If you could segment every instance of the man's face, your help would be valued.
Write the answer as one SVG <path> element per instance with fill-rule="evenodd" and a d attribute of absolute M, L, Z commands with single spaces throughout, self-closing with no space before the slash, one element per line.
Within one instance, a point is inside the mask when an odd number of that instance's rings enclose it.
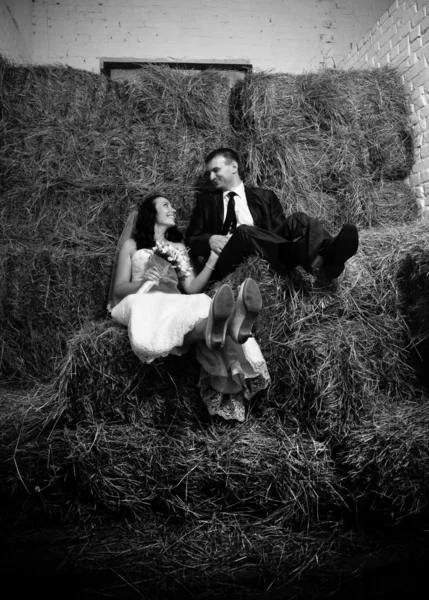
<path fill-rule="evenodd" d="M 229 161 L 222 156 L 219 156 L 212 159 L 206 166 L 206 171 L 211 181 L 215 188 L 223 191 L 227 191 L 232 189 L 238 185 L 237 181 L 238 173 L 238 164 L 234 161 Z"/>

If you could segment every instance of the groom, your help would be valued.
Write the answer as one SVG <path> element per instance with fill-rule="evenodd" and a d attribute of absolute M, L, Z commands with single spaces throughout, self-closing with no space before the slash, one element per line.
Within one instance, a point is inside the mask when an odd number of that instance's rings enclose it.
<path fill-rule="evenodd" d="M 238 154 L 229 148 L 220 148 L 211 152 L 205 159 L 206 171 L 215 190 L 202 192 L 198 195 L 186 234 L 186 242 L 193 256 L 206 261 L 212 249 L 219 257 L 212 279 L 223 279 L 250 255 L 258 255 L 267 260 L 277 273 L 285 274 L 291 269 L 300 265 L 309 273 L 330 279 L 338 277 L 344 270 L 345 262 L 358 251 L 358 233 L 355 225 L 346 224 L 334 239 L 323 227 L 320 222 L 301 212 L 297 212 L 285 218 L 279 199 L 271 190 L 256 188 L 245 188 L 240 175 L 240 166 Z"/>

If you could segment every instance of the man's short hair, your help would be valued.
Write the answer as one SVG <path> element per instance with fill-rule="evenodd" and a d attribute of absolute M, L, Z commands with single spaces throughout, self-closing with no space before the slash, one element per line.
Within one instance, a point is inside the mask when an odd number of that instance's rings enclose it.
<path fill-rule="evenodd" d="M 221 156 L 225 158 L 228 162 L 235 161 L 240 168 L 240 163 L 238 153 L 233 150 L 229 148 L 219 148 L 212 151 L 206 156 L 205 161 L 206 165 L 214 159 Z"/>

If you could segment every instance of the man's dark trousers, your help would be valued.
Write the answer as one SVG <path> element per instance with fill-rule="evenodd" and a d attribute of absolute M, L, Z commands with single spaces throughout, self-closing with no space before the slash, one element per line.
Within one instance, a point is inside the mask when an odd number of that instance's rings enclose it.
<path fill-rule="evenodd" d="M 212 279 L 221 280 L 236 269 L 238 265 L 252 255 L 256 255 L 268 261 L 272 269 L 280 274 L 284 274 L 289 270 L 297 266 L 301 266 L 311 274 L 311 265 L 321 250 L 332 237 L 322 226 L 318 220 L 311 218 L 303 212 L 296 212 L 288 217 L 272 232 L 254 226 L 242 225 L 237 228 L 225 246 L 220 255 Z"/>

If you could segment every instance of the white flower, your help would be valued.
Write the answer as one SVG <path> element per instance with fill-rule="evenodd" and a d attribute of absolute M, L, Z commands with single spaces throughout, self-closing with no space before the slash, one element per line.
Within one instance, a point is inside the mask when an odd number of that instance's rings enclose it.
<path fill-rule="evenodd" d="M 169 261 L 178 273 L 181 278 L 189 275 L 191 271 L 187 254 L 183 251 L 176 248 L 172 245 L 166 242 L 161 242 L 157 241 L 152 249 L 153 253 L 158 255 Z"/>

